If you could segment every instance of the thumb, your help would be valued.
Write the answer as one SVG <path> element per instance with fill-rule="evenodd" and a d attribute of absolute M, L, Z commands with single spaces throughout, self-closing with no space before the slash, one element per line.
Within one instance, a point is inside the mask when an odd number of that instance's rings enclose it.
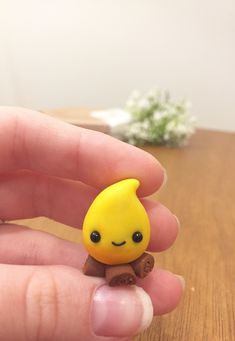
<path fill-rule="evenodd" d="M 115 340 L 125 337 L 130 337 L 140 332 L 150 324 L 153 316 L 153 310 L 150 298 L 142 289 L 134 286 L 126 288 L 112 288 L 106 285 L 102 279 L 85 276 L 76 269 L 64 266 L 30 266 L 8 265 L 1 264 L 0 269 L 0 290 L 1 294 L 0 305 L 0 340 L 8 341 L 43 340 L 67 340 L 71 341 L 76 340 L 88 341 L 103 340 L 102 336 L 107 340 Z"/>

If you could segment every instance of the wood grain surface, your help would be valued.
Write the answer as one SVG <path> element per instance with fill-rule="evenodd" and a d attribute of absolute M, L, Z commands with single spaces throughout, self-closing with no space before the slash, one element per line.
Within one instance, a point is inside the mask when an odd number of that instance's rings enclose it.
<path fill-rule="evenodd" d="M 171 209 L 179 218 L 181 222 L 181 233 L 174 246 L 169 250 L 157 255 L 157 265 L 184 276 L 186 280 L 186 286 L 184 298 L 179 306 L 174 312 L 164 316 L 155 318 L 151 326 L 142 334 L 136 337 L 133 341 L 235 341 L 235 134 L 199 130 L 191 140 L 189 146 L 179 149 L 173 149 L 162 147 L 150 147 L 145 149 L 161 161 L 168 173 L 168 181 L 166 185 L 155 197 Z M 28 222 L 30 226 L 49 231 L 70 240 L 80 241 L 80 235 L 78 231 L 61 225 L 43 218 Z"/>
<path fill-rule="evenodd" d="M 85 128 L 99 131 L 105 133 L 110 133 L 110 128 L 107 123 L 106 123 L 102 120 L 91 116 L 92 109 L 80 108 L 59 108 L 57 109 L 53 109 L 43 110 L 43 112 L 49 115 L 62 120 L 71 124 Z"/>

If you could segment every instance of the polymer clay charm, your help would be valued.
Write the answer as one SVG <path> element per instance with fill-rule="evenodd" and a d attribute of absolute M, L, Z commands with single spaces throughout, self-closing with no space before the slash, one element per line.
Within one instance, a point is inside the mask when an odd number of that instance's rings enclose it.
<path fill-rule="evenodd" d="M 89 255 L 84 265 L 83 270 L 85 275 L 92 276 L 105 277 L 110 286 L 129 285 L 135 284 L 137 277 L 144 278 L 153 268 L 154 264 L 154 260 L 153 256 L 145 252 L 150 239 L 150 226 L 148 217 L 145 209 L 136 195 L 136 191 L 140 184 L 138 180 L 134 179 L 126 179 L 112 185 L 103 190 L 95 199 L 91 205 L 85 217 L 83 225 L 83 241 Z"/>

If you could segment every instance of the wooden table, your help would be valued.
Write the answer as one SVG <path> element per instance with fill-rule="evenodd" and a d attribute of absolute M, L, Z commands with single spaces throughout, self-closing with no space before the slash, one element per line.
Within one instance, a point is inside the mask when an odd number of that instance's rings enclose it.
<path fill-rule="evenodd" d="M 110 133 L 110 128 L 107 123 L 106 123 L 100 119 L 95 118 L 91 114 L 93 110 L 92 109 L 82 108 L 78 108 L 74 107 L 76 108 L 62 108 L 43 110 L 43 112 L 56 118 L 58 118 L 62 120 L 77 126 L 85 128 L 99 131 L 105 133 Z"/>
<path fill-rule="evenodd" d="M 184 276 L 186 280 L 185 296 L 180 305 L 174 312 L 165 316 L 155 318 L 149 329 L 133 340 L 138 341 L 230 341 L 235 340 L 235 134 L 199 130 L 191 140 L 189 146 L 181 149 L 175 149 L 150 147 L 145 149 L 160 160 L 167 170 L 168 174 L 168 183 L 155 197 L 171 209 L 179 218 L 181 222 L 181 233 L 176 243 L 172 248 L 157 256 L 157 265 Z M 52 231 L 57 234 L 71 240 L 79 240 L 79 233 L 73 229 L 67 229 L 63 226 L 43 218 L 30 223 L 34 227 Z"/>

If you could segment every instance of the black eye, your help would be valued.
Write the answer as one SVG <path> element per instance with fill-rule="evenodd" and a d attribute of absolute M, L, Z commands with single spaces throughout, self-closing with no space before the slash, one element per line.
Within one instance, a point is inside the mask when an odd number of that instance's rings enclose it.
<path fill-rule="evenodd" d="M 90 238 L 92 242 L 97 243 L 100 241 L 101 237 L 99 232 L 98 231 L 94 231 L 90 234 Z"/>
<path fill-rule="evenodd" d="M 138 243 L 142 241 L 143 237 L 142 233 L 138 231 L 136 232 L 134 232 L 132 236 L 133 241 L 136 243 Z"/>

